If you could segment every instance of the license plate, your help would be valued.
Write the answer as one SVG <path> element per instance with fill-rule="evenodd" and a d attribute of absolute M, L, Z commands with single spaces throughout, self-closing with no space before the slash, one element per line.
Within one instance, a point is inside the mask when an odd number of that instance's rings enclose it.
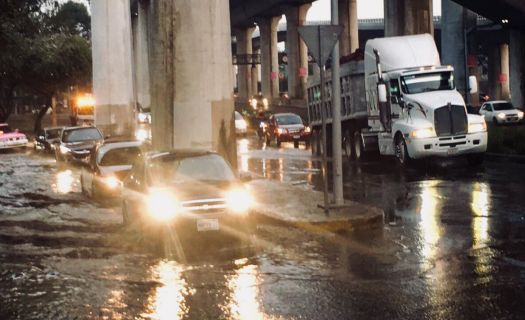
<path fill-rule="evenodd" d="M 294 135 L 293 138 L 296 139 L 300 139 L 300 135 Z"/>
<path fill-rule="evenodd" d="M 201 232 L 202 231 L 210 231 L 219 230 L 219 223 L 218 219 L 200 219 L 198 220 L 197 221 L 197 231 Z"/>
<path fill-rule="evenodd" d="M 458 148 L 456 147 L 452 147 L 454 148 L 449 148 L 447 152 L 448 152 L 448 155 L 454 155 L 458 153 Z"/>

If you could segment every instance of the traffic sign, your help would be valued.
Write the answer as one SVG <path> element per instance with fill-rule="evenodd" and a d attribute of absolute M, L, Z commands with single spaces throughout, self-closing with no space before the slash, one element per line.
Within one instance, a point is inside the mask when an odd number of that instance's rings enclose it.
<path fill-rule="evenodd" d="M 302 26 L 297 29 L 299 33 L 317 63 L 321 68 L 325 65 L 329 58 L 333 49 L 337 42 L 343 30 L 343 26 L 339 25 L 317 25 L 315 26 Z"/>

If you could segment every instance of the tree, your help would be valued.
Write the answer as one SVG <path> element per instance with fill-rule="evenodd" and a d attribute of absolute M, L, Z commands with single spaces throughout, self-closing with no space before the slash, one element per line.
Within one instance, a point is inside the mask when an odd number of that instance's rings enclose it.
<path fill-rule="evenodd" d="M 53 1 L 45 0 L 2 0 L 7 1 L 0 6 L 0 44 L 6 38 L 6 50 L 0 51 L 0 87 L 0 121 L 5 121 L 12 111 L 12 105 L 13 93 L 15 89 L 26 91 L 45 98 L 49 102 L 42 107 L 37 107 L 37 116 L 35 120 L 35 130 L 40 130 L 41 121 L 51 105 L 54 97 L 60 92 L 66 90 L 70 86 L 80 85 L 84 86 L 91 81 L 91 74 L 90 19 L 86 6 L 71 1 L 60 5 Z"/>

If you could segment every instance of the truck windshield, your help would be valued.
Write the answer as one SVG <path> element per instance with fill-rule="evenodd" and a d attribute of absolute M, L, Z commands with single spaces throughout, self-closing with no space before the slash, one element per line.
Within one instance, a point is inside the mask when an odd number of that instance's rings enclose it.
<path fill-rule="evenodd" d="M 401 77 L 401 81 L 403 92 L 407 94 L 416 94 L 426 92 L 444 90 L 451 90 L 455 89 L 454 77 L 452 72 L 438 72 L 434 73 L 427 73 L 410 75 Z"/>

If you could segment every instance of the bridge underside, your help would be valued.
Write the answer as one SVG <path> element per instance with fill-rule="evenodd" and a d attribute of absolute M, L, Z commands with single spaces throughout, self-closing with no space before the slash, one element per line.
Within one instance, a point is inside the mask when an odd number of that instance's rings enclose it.
<path fill-rule="evenodd" d="M 230 0 L 231 23 L 233 28 L 241 28 L 253 26 L 254 22 L 257 17 L 273 17 L 282 15 L 285 7 L 297 7 L 305 4 L 314 2 L 314 0 L 263 0 L 265 1 L 257 0 Z"/>
<path fill-rule="evenodd" d="M 452 0 L 459 4 L 479 14 L 488 18 L 497 23 L 502 23 L 502 21 L 508 21 L 508 26 L 525 30 L 525 1 L 521 0 L 500 0 L 496 1 L 492 0 Z"/>

